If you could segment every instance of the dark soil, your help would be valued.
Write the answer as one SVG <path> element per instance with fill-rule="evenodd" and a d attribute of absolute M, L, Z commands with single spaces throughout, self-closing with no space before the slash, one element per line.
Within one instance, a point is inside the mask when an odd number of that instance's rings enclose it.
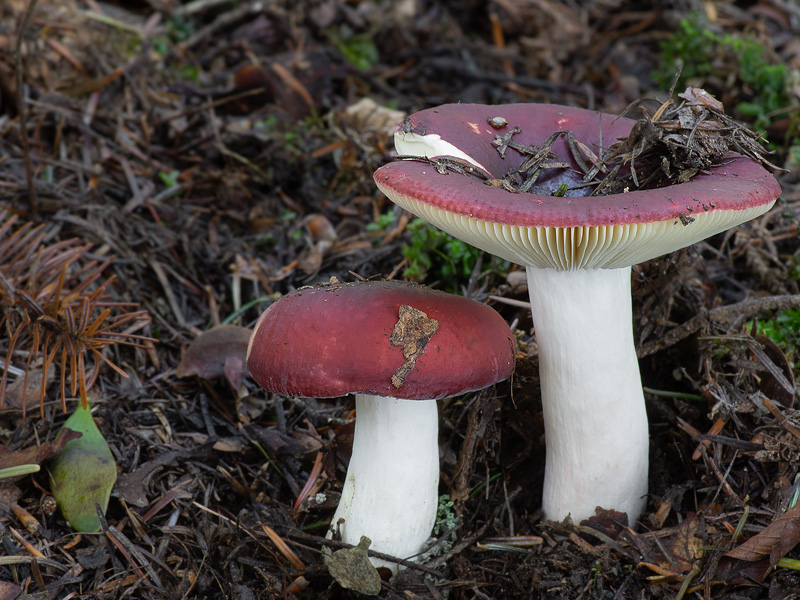
<path fill-rule="evenodd" d="M 800 67 L 800 8 L 786 0 L 636 3 L 623 0 L 305 1 L 49 0 L 0 2 L 0 209 L 41 226 L 44 247 L 75 238 L 89 246 L 70 269 L 114 257 L 97 282 L 113 276 L 106 289 L 113 320 L 135 309 L 149 316 L 119 325 L 134 346 L 104 341 L 102 351 L 127 377 L 102 362 L 88 394 L 120 472 L 100 534 L 76 534 L 55 507 L 41 449 L 64 423 L 58 368 L 39 415 L 37 385 L 23 420 L 19 394 L 5 393 L 0 414 L 0 466 L 43 461 L 40 473 L 0 480 L 0 598 L 356 598 L 333 580 L 322 559 L 325 531 L 334 510 L 349 456 L 353 413 L 349 401 L 282 398 L 261 391 L 240 367 L 248 332 L 214 329 L 222 323 L 250 329 L 268 304 L 300 286 L 336 279 L 404 277 L 409 218 L 377 191 L 371 173 L 392 157 L 391 129 L 412 111 L 448 102 L 541 102 L 584 107 L 617 114 L 643 96 L 658 100 L 640 105 L 651 114 L 668 95 L 657 83 L 661 44 L 678 29 L 680 18 L 707 19 L 709 31 L 758 40 L 771 64 L 783 64 L 797 77 Z M 483 258 L 470 273 L 432 265 L 421 282 L 490 303 L 515 327 L 520 345 L 516 371 L 510 382 L 440 403 L 441 493 L 452 495 L 457 523 L 430 560 L 382 582 L 382 598 L 624 598 L 800 598 L 798 482 L 800 417 L 794 408 L 796 336 L 776 347 L 745 322 L 769 319 L 781 309 L 798 306 L 800 189 L 796 174 L 776 172 L 784 193 L 769 214 L 683 251 L 633 267 L 634 325 L 650 422 L 650 494 L 645 515 L 629 528 L 605 511 L 585 524 L 543 522 L 540 507 L 545 451 L 538 383 L 537 351 L 520 268 Z M 710 73 L 687 82 L 716 95 L 733 118 L 748 121 L 735 107 L 759 97 L 731 57 L 720 53 Z M 768 117 L 773 165 L 792 167 L 791 140 L 797 138 L 798 102 L 796 83 L 787 106 Z M 11 287 L 0 292 L 6 335 L 0 342 L 3 357 L 12 343 L 8 314 L 32 316 L 53 288 L 28 302 Z M 384 127 L 346 110 L 365 96 L 391 112 Z M 20 339 L 8 361 L 24 369 L 37 342 L 31 337 Z M 210 330 L 204 353 L 186 354 L 191 343 Z M 68 412 L 77 404 L 68 368 L 65 393 Z M 31 291 L 31 277 L 17 274 L 17 291 Z M 89 377 L 98 358 L 89 352 L 85 369 Z"/>

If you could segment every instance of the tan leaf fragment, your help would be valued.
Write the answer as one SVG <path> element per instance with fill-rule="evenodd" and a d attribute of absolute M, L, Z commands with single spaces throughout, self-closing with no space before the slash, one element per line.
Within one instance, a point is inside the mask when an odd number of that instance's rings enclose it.
<path fill-rule="evenodd" d="M 723 556 L 727 558 L 748 561 L 754 561 L 768 557 L 771 569 L 800 541 L 800 505 L 797 505 L 778 517 L 763 530 Z"/>
<path fill-rule="evenodd" d="M 389 339 L 391 345 L 401 347 L 406 362 L 398 368 L 391 378 L 392 384 L 399 389 L 403 384 L 407 376 L 413 368 L 418 358 L 424 351 L 426 346 L 439 327 L 438 320 L 429 318 L 426 313 L 407 305 L 400 305 L 399 310 L 399 318 Z"/>
<path fill-rule="evenodd" d="M 206 380 L 214 380 L 225 375 L 225 366 L 227 361 L 230 368 L 233 363 L 227 360 L 232 357 L 241 361 L 241 368 L 244 369 L 247 346 L 252 332 L 247 328 L 230 325 L 222 325 L 204 332 L 191 343 L 184 354 L 175 372 L 176 376 L 180 378 L 188 377 L 193 375 Z"/>
<path fill-rule="evenodd" d="M 363 535 L 358 545 L 352 548 L 339 550 L 333 553 L 328 560 L 327 566 L 330 574 L 342 588 L 350 589 L 364 595 L 375 596 L 379 594 L 381 589 L 381 579 L 376 569 L 369 560 L 367 550 L 372 541 Z"/>

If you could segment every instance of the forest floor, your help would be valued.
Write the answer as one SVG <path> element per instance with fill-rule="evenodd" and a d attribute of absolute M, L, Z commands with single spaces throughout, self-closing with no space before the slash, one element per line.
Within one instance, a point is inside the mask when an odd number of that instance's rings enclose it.
<path fill-rule="evenodd" d="M 38 388 L 26 396 L 13 372 L 0 411 L 0 469 L 27 459 L 42 463 L 42 472 L 0 480 L 0 598 L 356 598 L 331 577 L 323 560 L 324 538 L 344 477 L 352 432 L 351 400 L 283 398 L 260 390 L 242 367 L 248 332 L 269 304 L 302 285 L 380 277 L 412 280 L 488 303 L 513 324 L 519 344 L 515 374 L 507 383 L 440 402 L 441 494 L 451 495 L 442 523 L 454 525 L 428 560 L 383 580 L 380 597 L 397 599 L 628 598 L 800 598 L 799 412 L 795 409 L 800 277 L 800 7 L 788 0 L 632 2 L 628 0 L 397 0 L 192 0 L 37 0 L 4 0 L 0 5 L 0 209 L 0 247 L 26 221 L 39 225 L 41 248 L 83 248 L 70 259 L 70 286 L 94 271 L 99 277 L 69 299 L 92 317 L 64 329 L 63 340 L 91 338 L 90 323 L 110 301 L 108 320 L 124 337 L 103 338 L 100 351 L 125 377 L 88 350 L 86 364 L 66 365 L 66 414 L 62 408 L 59 353 L 40 415 Z M 768 137 L 783 193 L 772 211 L 740 227 L 633 269 L 634 329 L 650 423 L 650 483 L 646 511 L 627 529 L 606 514 L 580 524 L 546 522 L 540 512 L 545 452 L 536 345 L 522 270 L 452 240 L 397 208 L 377 190 L 371 174 L 391 159 L 393 128 L 412 112 L 445 103 L 554 103 L 619 114 L 634 100 L 654 98 L 625 115 L 637 119 L 665 100 L 680 63 L 683 69 L 677 91 L 700 86 L 722 101 L 728 114 Z M 43 452 L 77 403 L 72 378 L 86 372 L 96 421 L 116 460 L 119 475 L 100 533 L 76 533 L 55 508 Z M 59 293 L 44 285 L 30 301 L 38 258 L 16 271 L 1 263 L 2 353 L 12 365 L 37 374 L 28 357 L 41 343 L 24 320 Z M 104 300 L 81 301 L 109 277 Z M 28 327 L 10 354 L 12 322 Z M 60 320 L 67 310 L 56 301 L 48 309 Z"/>

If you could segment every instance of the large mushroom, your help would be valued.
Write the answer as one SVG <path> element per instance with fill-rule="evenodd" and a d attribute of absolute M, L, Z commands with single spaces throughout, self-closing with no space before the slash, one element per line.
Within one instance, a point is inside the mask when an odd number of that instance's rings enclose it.
<path fill-rule="evenodd" d="M 569 515 L 576 521 L 592 516 L 597 506 L 624 512 L 635 522 L 646 502 L 649 441 L 647 419 L 632 332 L 630 266 L 699 241 L 769 211 L 781 190 L 775 179 L 755 161 L 734 154 L 686 183 L 591 198 L 567 142 L 561 137 L 551 146 L 558 162 L 569 163 L 573 168 L 547 169 L 527 194 L 487 185 L 467 172 L 465 165 L 497 181 L 526 158 L 509 148 L 503 158 L 493 142 L 519 126 L 514 142 L 539 145 L 556 131 L 567 130 L 595 152 L 629 133 L 635 121 L 593 111 L 562 106 L 533 104 L 492 106 L 462 104 L 440 106 L 411 115 L 398 128 L 394 140 L 398 154 L 429 158 L 452 157 L 455 168 L 446 170 L 424 161 L 396 161 L 379 168 L 374 176 L 377 185 L 392 201 L 452 235 L 490 253 L 526 267 L 539 359 L 547 448 L 543 503 L 545 518 L 558 521 Z"/>
<path fill-rule="evenodd" d="M 372 540 L 371 549 L 400 558 L 410 558 L 421 552 L 434 524 L 437 509 L 439 472 L 437 399 L 481 389 L 511 376 L 515 351 L 512 333 L 503 318 L 487 305 L 411 283 L 388 281 L 366 281 L 301 288 L 281 298 L 267 309 L 257 323 L 248 348 L 247 363 L 250 375 L 264 388 L 277 394 L 331 398 L 355 393 L 356 420 L 351 457 L 341 499 L 330 526 L 346 543 L 358 544 L 363 534 Z M 374 564 L 396 568 L 395 564 L 373 559 Z"/>

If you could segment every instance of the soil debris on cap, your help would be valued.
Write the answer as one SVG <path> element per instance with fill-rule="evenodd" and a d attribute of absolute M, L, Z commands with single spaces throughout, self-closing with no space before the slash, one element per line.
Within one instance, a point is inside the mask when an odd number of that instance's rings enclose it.
<path fill-rule="evenodd" d="M 782 170 L 764 157 L 770 153 L 763 145 L 763 137 L 725 114 L 723 104 L 703 89 L 689 87 L 677 96 L 683 100 L 678 104 L 671 98 L 662 103 L 651 116 L 645 111 L 645 117 L 636 121 L 628 136 L 612 143 L 598 159 L 587 145 L 579 140 L 568 130 L 557 131 L 547 138 L 540 147 L 513 142 L 510 138 L 522 128 L 516 127 L 504 136 L 496 136 L 494 143 L 502 157 L 508 147 L 528 157 L 520 167 L 509 169 L 502 179 L 502 187 L 517 192 L 529 192 L 544 168 L 572 168 L 559 163 L 548 164 L 544 161 L 554 157 L 550 151 L 557 136 L 564 136 L 573 159 L 583 173 L 584 184 L 576 187 L 595 187 L 589 195 L 596 196 L 616 194 L 653 185 L 660 186 L 686 182 L 723 160 L 730 152 L 736 152 L 776 171 Z M 652 99 L 642 98 L 631 103 L 620 116 Z M 585 163 L 584 157 L 592 163 L 591 168 Z M 604 178 L 598 178 L 600 173 L 609 173 Z"/>
<path fill-rule="evenodd" d="M 536 192 L 533 187 L 545 169 L 574 169 L 572 164 L 559 161 L 552 148 L 559 136 L 565 138 L 572 159 L 582 173 L 584 182 L 570 189 L 590 188 L 585 195 L 600 196 L 624 193 L 633 190 L 684 183 L 722 161 L 731 152 L 738 153 L 778 172 L 785 170 L 769 162 L 765 156 L 771 152 L 764 147 L 765 140 L 762 136 L 725 114 L 723 104 L 702 88 L 687 87 L 683 93 L 678 94 L 679 103 L 669 97 L 651 115 L 641 106 L 654 98 L 641 98 L 628 105 L 620 116 L 639 107 L 646 115 L 635 122 L 628 136 L 617 140 L 605 148 L 598 148 L 599 157 L 586 142 L 580 140 L 569 130 L 554 131 L 540 146 L 518 142 L 512 138 L 523 131 L 521 125 L 505 123 L 501 126 L 515 125 L 503 135 L 496 135 L 493 144 L 502 159 L 510 148 L 525 157 L 521 165 L 509 168 L 501 177 L 489 178 L 474 168 L 466 168 L 450 157 L 425 158 L 400 156 L 400 160 L 412 159 L 430 163 L 439 173 L 452 172 L 470 175 L 488 185 L 502 188 L 512 193 Z M 486 120 L 496 129 L 495 121 L 503 117 L 490 117 Z"/>
<path fill-rule="evenodd" d="M 439 327 L 439 322 L 428 317 L 426 313 L 407 305 L 401 305 L 398 312 L 399 316 L 398 320 L 389 339 L 391 345 L 401 347 L 406 362 L 398 368 L 391 378 L 392 384 L 399 389 L 414 366 L 418 357 L 424 352 L 426 346 Z"/>

